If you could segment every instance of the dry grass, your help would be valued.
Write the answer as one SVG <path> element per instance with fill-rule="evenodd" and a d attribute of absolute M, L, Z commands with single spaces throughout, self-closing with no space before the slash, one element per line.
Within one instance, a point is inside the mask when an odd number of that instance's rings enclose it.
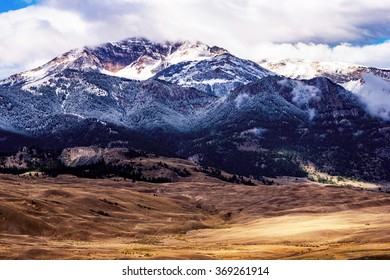
<path fill-rule="evenodd" d="M 66 176 L 55 178 L 20 177 L 0 174 L 0 259 L 352 259 L 357 258 L 390 259 L 390 195 L 342 187 L 303 183 L 275 186 L 249 186 L 229 184 L 207 177 L 201 173 L 195 173 L 181 182 L 161 184 L 125 181 L 120 179 L 89 180 Z"/>

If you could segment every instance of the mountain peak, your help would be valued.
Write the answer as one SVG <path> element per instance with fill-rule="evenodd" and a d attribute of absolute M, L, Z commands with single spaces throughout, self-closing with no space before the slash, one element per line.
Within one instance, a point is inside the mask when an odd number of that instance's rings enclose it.
<path fill-rule="evenodd" d="M 125 78 L 139 80 L 145 80 L 151 78 L 158 72 L 174 64 L 186 61 L 198 61 L 213 57 L 225 53 L 229 53 L 224 49 L 216 46 L 211 47 L 199 41 L 193 42 L 189 41 L 179 42 L 174 42 L 156 43 L 144 38 L 133 37 L 120 41 L 111 43 L 107 43 L 92 47 L 85 47 L 78 49 L 74 49 L 56 57 L 47 63 L 37 68 L 14 75 L 0 83 L 10 85 L 23 84 L 27 90 L 38 83 L 44 83 L 48 77 L 67 69 L 82 71 L 97 71 L 109 75 Z"/>
<path fill-rule="evenodd" d="M 208 93 L 219 96 L 224 96 L 236 87 L 252 82 L 267 76 L 273 75 L 275 74 L 251 61 L 238 58 L 227 52 L 223 52 L 223 49 L 220 50 L 216 49 L 217 53 L 221 52 L 223 53 L 201 60 L 188 61 L 172 65 L 164 70 L 159 72 L 154 78 L 178 84 L 185 87 L 193 87 Z"/>

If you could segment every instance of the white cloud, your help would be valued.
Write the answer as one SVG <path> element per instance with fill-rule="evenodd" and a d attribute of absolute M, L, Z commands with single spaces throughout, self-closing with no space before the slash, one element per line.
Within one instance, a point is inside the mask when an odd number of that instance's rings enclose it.
<path fill-rule="evenodd" d="M 353 46 L 349 44 L 340 44 L 333 47 L 325 44 L 299 43 L 295 44 L 287 43 L 280 44 L 270 43 L 260 43 L 253 47 L 252 53 L 255 54 L 252 59 L 258 60 L 262 58 L 273 60 L 278 60 L 288 58 L 312 60 L 313 61 L 335 61 L 344 62 L 376 67 L 390 68 L 390 40 L 379 44 L 360 46 Z"/>
<path fill-rule="evenodd" d="M 390 38 L 390 3 L 386 0 L 272 0 L 121 0 L 42 0 L 40 4 L 16 11 L 0 14 L 0 53 L 5 54 L 0 57 L 0 75 L 7 74 L 7 69 L 20 71 L 64 52 L 68 49 L 136 36 L 141 36 L 156 40 L 199 40 L 212 45 L 219 45 L 244 58 L 257 59 L 265 57 L 288 56 L 332 60 L 346 60 L 366 64 L 390 67 L 388 43 L 374 46 L 356 47 L 341 44 L 338 42 L 370 42 L 376 38 Z M 338 45 L 331 48 L 326 44 Z"/>
<path fill-rule="evenodd" d="M 373 115 L 381 118 L 385 120 L 390 120 L 390 82 L 382 79 L 372 74 L 364 74 L 363 78 L 365 82 L 356 93 L 362 102 L 367 106 L 367 110 Z"/>
<path fill-rule="evenodd" d="M 292 92 L 291 92 L 293 96 L 292 101 L 300 107 L 303 108 L 308 108 L 309 106 L 310 101 L 315 100 L 320 100 L 319 96 L 320 92 L 320 90 L 314 86 L 306 85 L 305 84 L 300 82 L 296 82 Z"/>
<path fill-rule="evenodd" d="M 3 70 L 8 68 L 13 69 L 31 67 L 48 60 L 59 54 L 77 46 L 83 41 L 83 34 L 88 24 L 80 20 L 80 17 L 76 14 L 67 12 L 59 11 L 55 9 L 46 7 L 30 7 L 28 8 L 0 15 L 0 26 L 5 27 L 0 30 L 0 53 L 2 54 L 0 58 L 0 69 Z M 72 21 L 71 25 L 66 24 Z"/>

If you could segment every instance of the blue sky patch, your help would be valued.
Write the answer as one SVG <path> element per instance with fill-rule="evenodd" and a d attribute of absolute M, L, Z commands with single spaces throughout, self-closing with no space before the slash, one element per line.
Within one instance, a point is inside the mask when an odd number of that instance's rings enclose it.
<path fill-rule="evenodd" d="M 0 13 L 21 9 L 35 4 L 39 1 L 37 0 L 5 0 L 7 1 L 2 0 L 1 2 L 0 0 Z"/>

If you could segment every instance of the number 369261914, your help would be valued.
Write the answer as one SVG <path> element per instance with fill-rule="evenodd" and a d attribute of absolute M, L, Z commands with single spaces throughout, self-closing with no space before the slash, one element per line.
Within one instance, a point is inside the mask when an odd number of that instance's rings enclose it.
<path fill-rule="evenodd" d="M 220 275 L 225 275 L 242 276 L 246 275 L 251 276 L 258 276 L 269 275 L 269 268 L 267 267 L 216 267 L 216 269 L 215 273 L 217 276 Z"/>

